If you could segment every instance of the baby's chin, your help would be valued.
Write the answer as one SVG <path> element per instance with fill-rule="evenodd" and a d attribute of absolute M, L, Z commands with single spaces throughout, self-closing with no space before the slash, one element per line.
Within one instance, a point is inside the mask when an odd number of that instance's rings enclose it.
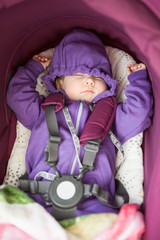
<path fill-rule="evenodd" d="M 95 97 L 95 95 L 93 94 L 88 94 L 88 95 L 83 97 L 80 99 L 78 100 L 83 101 L 88 103 L 92 102 L 92 101 Z"/>
<path fill-rule="evenodd" d="M 79 99 L 79 101 L 88 103 L 93 102 L 91 101 L 95 98 L 91 97 L 93 98 L 83 98 Z"/>

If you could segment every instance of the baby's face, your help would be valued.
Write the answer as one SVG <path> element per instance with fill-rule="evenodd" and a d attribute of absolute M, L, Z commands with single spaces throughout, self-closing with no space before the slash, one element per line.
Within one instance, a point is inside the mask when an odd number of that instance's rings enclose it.
<path fill-rule="evenodd" d="M 61 83 L 61 88 L 67 95 L 71 100 L 83 100 L 87 102 L 91 102 L 97 95 L 107 90 L 107 86 L 103 78 L 98 77 L 94 76 L 89 76 L 91 75 L 78 73 L 71 76 L 64 76 L 64 78 Z"/>

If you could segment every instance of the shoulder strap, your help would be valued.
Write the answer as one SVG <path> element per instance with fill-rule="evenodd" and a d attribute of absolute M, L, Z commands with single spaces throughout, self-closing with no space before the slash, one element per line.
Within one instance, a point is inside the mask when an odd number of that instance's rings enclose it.
<path fill-rule="evenodd" d="M 100 138 L 102 142 L 103 140 L 108 133 L 109 130 L 111 126 L 115 116 L 117 106 L 117 102 L 115 98 L 114 96 L 110 97 L 104 98 L 97 102 L 97 103 L 92 113 L 89 117 L 87 121 L 80 137 L 80 143 L 81 145 L 85 145 L 85 143 L 89 140 L 98 139 Z"/>
<path fill-rule="evenodd" d="M 58 147 L 61 141 L 61 137 L 59 133 L 57 121 L 54 106 L 52 105 L 47 105 L 46 108 L 45 112 L 46 116 L 46 120 L 49 133 L 49 138 L 47 146 L 45 151 L 46 153 L 46 162 L 52 166 L 57 164 L 57 155 Z"/>
<path fill-rule="evenodd" d="M 42 108 L 45 110 L 46 120 L 47 125 L 49 133 L 49 138 L 45 151 L 45 157 L 46 163 L 53 167 L 55 172 L 58 177 L 59 175 L 59 173 L 56 167 L 57 161 L 58 161 L 57 157 L 58 147 L 61 141 L 61 135 L 60 137 L 58 126 L 55 112 L 56 112 L 62 109 L 63 105 L 63 95 L 60 93 L 54 93 L 56 94 L 52 94 L 45 98 L 45 100 L 42 104 Z"/>
<path fill-rule="evenodd" d="M 57 93 L 51 94 L 45 98 L 44 102 L 41 104 L 42 107 L 45 111 L 46 106 L 50 105 L 54 105 L 55 111 L 56 112 L 60 111 L 62 109 L 63 105 L 63 94 L 59 92 Z"/>

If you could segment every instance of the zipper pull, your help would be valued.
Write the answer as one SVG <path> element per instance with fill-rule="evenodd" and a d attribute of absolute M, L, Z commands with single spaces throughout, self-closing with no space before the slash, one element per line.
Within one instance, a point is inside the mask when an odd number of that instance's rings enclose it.
<path fill-rule="evenodd" d="M 93 102 L 89 105 L 89 107 L 91 111 L 92 112 L 96 104 L 97 103 Z"/>

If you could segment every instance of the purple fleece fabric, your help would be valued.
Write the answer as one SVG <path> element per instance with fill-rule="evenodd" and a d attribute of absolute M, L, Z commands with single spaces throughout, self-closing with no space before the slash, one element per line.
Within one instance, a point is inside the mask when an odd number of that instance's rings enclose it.
<path fill-rule="evenodd" d="M 52 93 L 62 92 L 64 95 L 64 105 L 68 107 L 74 126 L 77 127 L 77 135 L 79 137 L 91 112 L 89 106 L 101 99 L 106 97 L 115 95 L 116 81 L 111 77 L 110 66 L 103 44 L 96 35 L 85 30 L 76 29 L 65 37 L 55 49 L 52 64 L 48 74 L 43 78 L 47 86 Z M 54 174 L 54 170 L 50 166 L 45 163 L 45 156 L 44 152 L 49 136 L 45 118 L 45 113 L 40 103 L 44 102 L 44 97 L 39 95 L 35 90 L 37 76 L 43 71 L 42 65 L 34 60 L 30 60 L 24 67 L 20 67 L 8 86 L 7 99 L 8 104 L 16 114 L 18 120 L 26 127 L 32 130 L 30 139 L 26 155 L 26 163 L 27 171 L 29 175 L 29 179 L 34 179 L 35 175 L 42 171 Z M 144 69 L 137 72 L 130 74 L 129 78 L 130 84 L 126 88 L 125 93 L 128 99 L 123 103 L 119 104 L 116 112 L 116 116 L 111 128 L 112 130 L 122 143 L 128 139 L 143 131 L 150 126 L 151 122 L 150 118 L 152 114 L 152 95 L 151 86 L 147 78 L 147 73 Z M 105 92 L 95 97 L 92 103 L 83 104 L 82 102 L 70 100 L 63 91 L 55 89 L 53 83 L 57 76 L 66 75 L 70 75 L 77 72 L 86 73 L 103 77 L 109 87 Z M 95 170 L 91 172 L 87 172 L 82 179 L 83 183 L 92 184 L 97 183 L 105 190 L 109 192 L 110 201 L 114 204 L 115 190 L 114 172 L 115 164 L 115 158 L 116 150 L 108 135 L 107 135 L 101 144 L 100 149 L 97 155 L 95 166 Z M 75 149 L 72 138 L 64 117 L 63 110 L 56 113 L 58 121 L 59 130 L 62 140 L 58 150 L 58 160 L 57 169 L 62 174 L 70 174 L 77 175 L 79 172 L 79 167 L 77 159 L 75 157 Z M 77 211 L 77 215 L 102 212 L 113 212 L 113 209 L 104 205 L 99 201 L 92 197 L 84 199 L 78 204 Z M 52 206 L 46 206 L 40 195 L 32 195 L 32 197 L 46 208 L 50 212 Z M 79 158 L 82 162 L 85 147 L 81 146 Z M 39 176 L 38 180 L 44 179 Z M 81 109 L 81 116 L 79 114 Z"/>

